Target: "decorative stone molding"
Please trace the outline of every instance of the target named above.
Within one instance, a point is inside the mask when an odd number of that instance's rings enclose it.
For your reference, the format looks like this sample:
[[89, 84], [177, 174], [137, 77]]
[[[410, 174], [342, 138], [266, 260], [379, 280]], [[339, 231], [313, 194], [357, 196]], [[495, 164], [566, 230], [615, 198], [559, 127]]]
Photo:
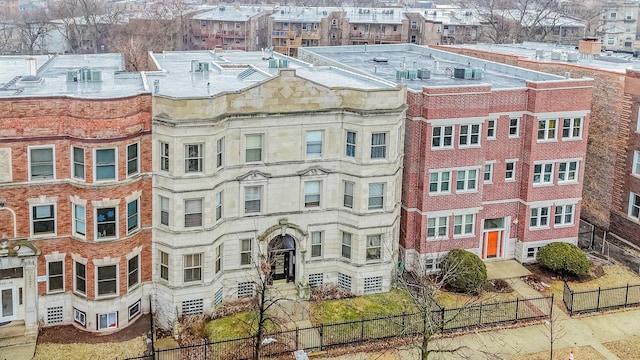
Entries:
[[69, 201], [72, 203], [77, 205], [86, 206], [88, 202], [86, 199], [82, 199], [78, 196], [76, 195], [72, 195], [70, 196], [69, 197]]
[[47, 262], [56, 261], [64, 261], [65, 257], [66, 257], [66, 253], [60, 253], [56, 251], [52, 253], [44, 255], [45, 258]]
[[46, 195], [42, 195], [37, 198], [32, 198], [28, 199], [29, 204], [32, 205], [47, 204], [56, 203], [57, 201], [57, 196], [49, 197], [46, 196]]
[[102, 200], [94, 201], [92, 201], [92, 205], [95, 207], [114, 207], [120, 204], [121, 199], [113, 199], [103, 198]]
[[294, 240], [298, 243], [297, 247], [302, 254], [306, 251], [305, 243], [304, 239], [307, 237], [308, 233], [301, 228], [297, 224], [289, 223], [287, 218], [281, 218], [276, 225], [270, 227], [256, 238], [261, 242], [267, 242], [277, 235], [282, 235], [287, 234], [287, 230], [292, 230]]
[[261, 178], [266, 179], [270, 178], [272, 174], [268, 173], [262, 172], [258, 170], [253, 170], [243, 175], [236, 177], [236, 180], [240, 181], [247, 180], [257, 180]]
[[86, 258], [81, 257], [80, 255], [75, 253], [71, 253], [71, 256], [74, 261], [85, 265], [86, 266], [88, 262], [88, 259]]
[[125, 197], [125, 201], [128, 203], [138, 199], [141, 197], [142, 191], [138, 190], [136, 191], [135, 191], [131, 194]]
[[309, 168], [304, 170], [299, 171], [296, 173], [300, 176], [308, 176], [325, 175], [329, 174], [334, 173], [334, 171], [318, 166], [313, 166]]
[[142, 248], [142, 246], [137, 246], [139, 247], [134, 248], [130, 253], [126, 254], [126, 259], [129, 260], [138, 255], [141, 254]]
[[96, 266], [103, 266], [118, 265], [120, 261], [120, 257], [113, 258], [109, 257], [105, 257], [101, 259], [92, 259], [93, 264]]

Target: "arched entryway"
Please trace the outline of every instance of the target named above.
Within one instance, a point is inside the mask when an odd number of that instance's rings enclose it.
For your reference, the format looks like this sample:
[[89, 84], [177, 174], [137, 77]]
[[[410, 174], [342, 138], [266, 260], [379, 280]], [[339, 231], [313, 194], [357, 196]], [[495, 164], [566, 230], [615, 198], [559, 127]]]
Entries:
[[289, 283], [290, 282], [295, 282], [296, 260], [295, 256], [296, 248], [296, 243], [294, 238], [288, 234], [275, 236], [268, 244], [269, 263], [271, 264], [271, 277], [272, 281]]

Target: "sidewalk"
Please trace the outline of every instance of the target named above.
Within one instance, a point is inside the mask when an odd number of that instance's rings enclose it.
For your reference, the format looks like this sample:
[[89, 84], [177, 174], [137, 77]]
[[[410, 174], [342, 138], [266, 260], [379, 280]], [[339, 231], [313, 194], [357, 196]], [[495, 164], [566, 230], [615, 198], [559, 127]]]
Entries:
[[[554, 349], [578, 348], [589, 346], [593, 347], [605, 360], [622, 360], [606, 348], [602, 343], [630, 339], [636, 337], [640, 342], [640, 309], [629, 310], [589, 316], [581, 318], [571, 318], [559, 307], [554, 305], [553, 313], [554, 325], [554, 332], [558, 335], [554, 341]], [[451, 349], [460, 346], [467, 346], [470, 350], [470, 359], [482, 359], [487, 358], [481, 353], [492, 354], [502, 359], [549, 351], [549, 327], [543, 323], [519, 328], [504, 329], [467, 334], [450, 338], [444, 338], [433, 341], [433, 348]], [[351, 354], [335, 358], [341, 360], [357, 359], [418, 360], [420, 356], [416, 350], [392, 350], [385, 352]], [[523, 297], [540, 297], [539, 293], [531, 288], [520, 279], [511, 279], [512, 285]], [[435, 354], [434, 359], [460, 359], [460, 353], [456, 354]]]

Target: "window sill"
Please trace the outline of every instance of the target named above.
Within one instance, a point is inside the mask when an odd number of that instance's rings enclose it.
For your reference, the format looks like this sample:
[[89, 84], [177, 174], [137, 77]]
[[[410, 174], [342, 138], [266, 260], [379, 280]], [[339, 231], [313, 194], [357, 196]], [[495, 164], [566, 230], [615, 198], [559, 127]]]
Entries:
[[71, 237], [76, 240], [86, 242], [86, 236], [84, 236], [76, 234], [72, 234], [72, 236]]
[[203, 280], [201, 280], [185, 281], [183, 279], [182, 285], [186, 287], [193, 286], [199, 286], [203, 284]]
[[563, 143], [564, 142], [581, 141], [584, 139], [581, 137], [572, 137], [570, 138], [562, 138]]
[[559, 141], [556, 139], [537, 139], [536, 143], [556, 143]]
[[575, 224], [573, 223], [569, 224], [554, 224], [554, 228], [556, 229], [571, 228], [575, 226]]
[[445, 196], [453, 194], [450, 192], [429, 192], [429, 196]]
[[534, 183], [531, 185], [535, 188], [550, 187], [554, 185], [554, 183]]
[[98, 238], [94, 238], [94, 242], [105, 242], [117, 240], [120, 239], [116, 236], [112, 236], [114, 237], [106, 237]]
[[427, 238], [426, 241], [428, 242], [432, 242], [445, 241], [449, 240], [448, 236], [447, 238]]
[[365, 265], [371, 265], [383, 263], [383, 260], [381, 259], [365, 259]]
[[431, 150], [434, 151], [452, 150], [454, 150], [454, 147], [452, 146], [448, 146], [450, 147], [431, 147]]
[[510, 135], [509, 134], [508, 139], [519, 139], [519, 135], [517, 136], [513, 135]]
[[514, 179], [505, 179], [505, 183], [514, 183], [517, 181]]
[[57, 233], [53, 232], [55, 233], [51, 233], [33, 234], [31, 236], [32, 239], [45, 239], [51, 237], [56, 237], [57, 235]]
[[486, 140], [491, 140], [489, 141], [496, 140], [498, 139], [495, 137], [487, 137]]
[[46, 295], [50, 295], [63, 294], [65, 293], [64, 289], [59, 290], [47, 291]]
[[556, 183], [560, 186], [567, 185], [576, 185], [580, 183], [577, 181], [558, 181], [558, 183]]
[[120, 296], [117, 294], [111, 294], [109, 295], [100, 295], [95, 297], [95, 299], [96, 301], [109, 300], [118, 298]]
[[478, 193], [478, 191], [477, 189], [469, 190], [457, 190], [456, 188], [456, 194], [461, 195], [467, 194], [471, 194]]
[[128, 287], [127, 292], [128, 293], [130, 293], [142, 287], [142, 282], [138, 281], [138, 283], [137, 283], [131, 287]]
[[486, 185], [492, 185], [493, 183], [493, 181], [484, 181], [483, 184]]
[[479, 144], [474, 144], [472, 145], [460, 145], [459, 144], [458, 149], [462, 150], [467, 149], [481, 149], [481, 145]]
[[127, 236], [132, 236], [140, 232], [141, 231], [140, 227], [137, 228], [131, 231], [127, 231]]
[[454, 240], [463, 239], [471, 238], [475, 237], [475, 234], [462, 234], [458, 235], [454, 235], [453, 238]]
[[544, 230], [548, 230], [551, 228], [548, 226], [545, 226], [541, 227], [529, 227], [529, 231], [535, 231]]
[[71, 293], [73, 293], [73, 295], [80, 297], [84, 299], [88, 298], [87, 297], [87, 295], [79, 292], [75, 290]]

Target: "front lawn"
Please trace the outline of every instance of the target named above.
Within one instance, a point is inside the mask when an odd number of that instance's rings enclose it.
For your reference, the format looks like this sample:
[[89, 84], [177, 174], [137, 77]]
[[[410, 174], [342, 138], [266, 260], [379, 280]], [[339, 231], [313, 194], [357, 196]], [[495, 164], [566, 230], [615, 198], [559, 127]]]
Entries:
[[408, 293], [402, 290], [394, 289], [388, 293], [365, 295], [347, 299], [311, 302], [310, 307], [310, 314], [312, 323], [316, 325], [330, 323], [356, 321], [369, 318], [375, 318], [414, 312], [417, 310], [412, 305], [413, 301]]
[[[214, 341], [242, 338], [253, 336], [257, 325], [257, 311], [245, 311], [234, 315], [223, 317], [209, 321], [205, 326], [205, 332], [208, 338]], [[266, 322], [266, 332], [276, 332], [279, 330], [276, 325], [269, 321]]]

